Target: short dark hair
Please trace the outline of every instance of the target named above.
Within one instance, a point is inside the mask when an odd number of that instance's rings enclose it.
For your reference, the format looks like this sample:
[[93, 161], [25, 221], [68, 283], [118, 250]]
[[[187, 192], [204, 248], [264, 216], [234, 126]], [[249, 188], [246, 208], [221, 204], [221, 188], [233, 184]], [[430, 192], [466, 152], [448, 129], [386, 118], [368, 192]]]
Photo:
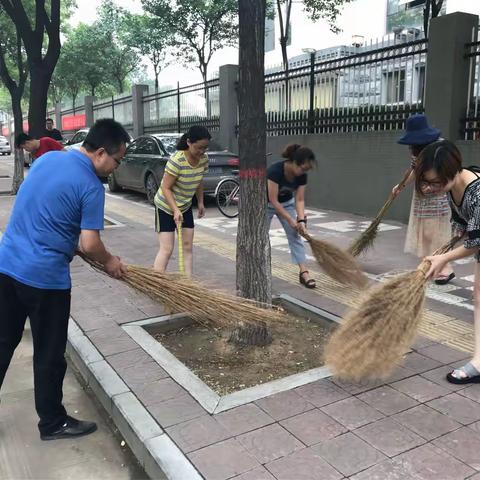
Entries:
[[102, 148], [106, 150], [108, 154], [112, 155], [118, 152], [122, 144], [126, 144], [129, 143], [130, 139], [129, 135], [121, 124], [112, 119], [101, 119], [96, 121], [94, 125], [90, 129], [82, 145], [90, 153]]
[[53, 123], [53, 119], [51, 118], [46, 118], [45, 122], [49, 122], [49, 121]]
[[460, 152], [456, 146], [451, 142], [447, 140], [441, 140], [427, 145], [420, 153], [417, 159], [414, 171], [415, 175], [415, 185], [416, 191], [423, 196], [421, 185], [424, 180], [424, 176], [426, 172], [433, 169], [437, 174], [440, 182], [445, 185], [455, 177], [462, 169], [462, 157]]
[[16, 148], [21, 148], [21, 144], [22, 145], [28, 141], [33, 140], [33, 139], [34, 138], [27, 134], [22, 132], [23, 133], [18, 134], [15, 140], [15, 144]]
[[198, 125], [193, 125], [195, 126], [190, 127], [188, 131], [184, 134], [182, 136], [177, 143], [176, 148], [178, 150], [188, 150], [188, 145], [187, 140], [189, 140], [192, 144], [200, 140], [208, 139], [209, 140], [211, 139], [211, 135], [206, 127]]
[[315, 164], [316, 162], [315, 156], [313, 151], [309, 148], [298, 144], [288, 144], [282, 153], [282, 157], [287, 159], [289, 161], [293, 161], [297, 165], [302, 165], [306, 163], [310, 163]]

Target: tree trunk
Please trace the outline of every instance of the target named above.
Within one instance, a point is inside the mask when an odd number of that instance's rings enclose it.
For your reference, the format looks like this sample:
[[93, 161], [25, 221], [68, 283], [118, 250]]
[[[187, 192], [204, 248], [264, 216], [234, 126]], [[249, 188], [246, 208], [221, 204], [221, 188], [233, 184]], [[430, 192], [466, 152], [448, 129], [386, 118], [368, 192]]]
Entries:
[[211, 108], [209, 98], [209, 89], [207, 85], [207, 68], [209, 67], [205, 64], [201, 70], [204, 86], [204, 91], [206, 110], [206, 114], [207, 118], [211, 118]]
[[[15, 195], [24, 179], [24, 151], [13, 146], [14, 150], [14, 170], [12, 182], [12, 194]], [[22, 96], [20, 92], [11, 92], [11, 100], [14, 119], [14, 127], [15, 137], [23, 131], [23, 116], [21, 104], [21, 98]]]
[[241, 323], [233, 330], [228, 341], [240, 346], [268, 346], [273, 340], [272, 336], [264, 322], [259, 322], [257, 323], [245, 324]]
[[51, 78], [51, 72], [46, 71], [42, 66], [30, 65], [30, 84], [29, 107], [28, 117], [29, 127], [29, 135], [35, 138], [41, 137], [45, 131], [45, 123], [47, 108], [48, 91]]
[[240, 197], [236, 265], [236, 280], [238, 295], [268, 304], [271, 304], [271, 268], [270, 245], [268, 234], [266, 184], [266, 129], [264, 83], [264, 52], [265, 0], [239, 0], [239, 87], [238, 91], [239, 111]]

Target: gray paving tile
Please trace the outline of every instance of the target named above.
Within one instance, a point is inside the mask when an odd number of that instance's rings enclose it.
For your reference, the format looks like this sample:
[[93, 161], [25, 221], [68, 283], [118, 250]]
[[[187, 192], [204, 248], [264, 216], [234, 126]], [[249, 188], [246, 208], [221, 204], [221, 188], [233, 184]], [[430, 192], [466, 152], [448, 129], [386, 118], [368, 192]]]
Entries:
[[431, 440], [461, 427], [461, 424], [449, 417], [425, 405], [421, 405], [393, 416], [392, 418], [396, 421], [405, 426], [427, 440]]
[[282, 392], [256, 401], [256, 404], [269, 415], [276, 420], [281, 420], [304, 412], [313, 409], [314, 405], [307, 401], [294, 390], [291, 390]]
[[358, 395], [357, 398], [363, 401], [388, 416], [418, 405], [418, 403], [412, 398], [396, 390], [389, 386], [383, 386]]
[[317, 407], [321, 407], [325, 405], [330, 404], [343, 399], [349, 397], [349, 393], [335, 385], [331, 380], [323, 379], [297, 388], [295, 391], [306, 400]]
[[208, 415], [204, 415], [195, 419], [170, 427], [166, 431], [168, 434], [181, 450], [187, 453], [197, 450], [206, 446], [214, 444], [233, 436], [213, 418]]
[[162, 427], [165, 428], [193, 419], [203, 415], [207, 415], [207, 412], [189, 395], [183, 395], [183, 396], [162, 402], [154, 404], [149, 407], [149, 411], [153, 417], [157, 420]]
[[416, 352], [412, 352], [407, 354], [400, 365], [408, 369], [417, 374], [425, 372], [436, 368], [442, 365], [441, 363], [426, 356], [420, 354]]
[[456, 393], [452, 393], [444, 397], [430, 401], [427, 405], [435, 409], [457, 421], [465, 425], [475, 422], [480, 420], [480, 404], [473, 401]]
[[117, 371], [124, 370], [122, 369], [130, 368], [134, 366], [147, 364], [152, 361], [152, 357], [145, 352], [142, 348], [138, 348], [125, 352], [119, 353], [106, 357], [107, 362]]
[[119, 353], [138, 349], [138, 344], [132, 340], [130, 336], [125, 333], [119, 326], [115, 328], [104, 328], [92, 331], [88, 335], [88, 336], [92, 343], [96, 346], [103, 356], [107, 356]]
[[321, 443], [310, 448], [313, 452], [317, 453], [336, 469], [346, 476], [351, 476], [382, 461], [386, 458], [382, 453], [374, 448], [352, 433], [348, 433], [335, 438]]
[[280, 424], [301, 441], [308, 446], [330, 439], [347, 432], [346, 428], [329, 416], [317, 409], [281, 421]]
[[256, 405], [251, 403], [215, 415], [216, 421], [224, 427], [233, 437], [262, 427], [269, 424], [274, 423], [274, 420]]
[[244, 473], [252, 470], [260, 466], [258, 462], [234, 439], [230, 439], [225, 441], [206, 447], [189, 454], [188, 457], [204, 477], [208, 480], [224, 480]]
[[466, 427], [464, 427], [447, 434], [435, 440], [433, 443], [447, 452], [457, 459], [465, 463], [476, 470], [480, 470], [480, 434]]
[[468, 398], [476, 402], [480, 403], [480, 384], [473, 384], [469, 386], [468, 386], [464, 389], [463, 389], [458, 392], [459, 394]]
[[440, 344], [436, 344], [416, 350], [420, 354], [426, 356], [439, 362], [443, 364], [451, 364], [451, 363], [469, 358], [469, 354], [465, 352], [458, 350], [452, 348], [448, 346]]
[[393, 460], [389, 459], [351, 477], [350, 480], [418, 480], [417, 476], [413, 476], [400, 464]]
[[383, 385], [390, 380], [365, 381], [355, 382], [343, 380], [333, 377], [331, 382], [352, 395], [356, 395]]
[[439, 448], [430, 444], [426, 444], [404, 453], [395, 458], [395, 462], [401, 465], [417, 480], [463, 480], [471, 475], [475, 473], [475, 471], [463, 463], [457, 460]]
[[416, 375], [391, 384], [392, 387], [401, 392], [413, 398], [418, 402], [423, 403], [448, 394], [450, 390], [427, 379], [419, 375]]
[[274, 424], [242, 435], [236, 438], [247, 451], [257, 459], [257, 461], [263, 464], [287, 455], [297, 450], [304, 448], [304, 445], [286, 430], [277, 424]]
[[276, 480], [274, 476], [270, 473], [262, 466], [250, 471], [238, 476], [234, 477], [235, 480]]
[[394, 421], [392, 418], [386, 418], [378, 421], [355, 430], [355, 434], [380, 451], [390, 457], [394, 456], [425, 443], [425, 440], [407, 428]]
[[422, 372], [421, 376], [430, 380], [451, 391], [457, 391], [466, 388], [466, 385], [458, 385], [450, 383], [446, 379], [446, 375], [451, 372], [453, 368], [450, 366], [443, 366], [423, 373]]
[[351, 397], [340, 401], [322, 408], [321, 410], [349, 429], [354, 429], [375, 421], [385, 417], [381, 413], [355, 397]]
[[185, 395], [187, 391], [170, 378], [164, 378], [159, 380], [148, 383], [140, 383], [132, 384], [132, 390], [138, 398], [144, 405], [148, 406]]
[[414, 350], [418, 350], [432, 345], [438, 344], [435, 341], [423, 336], [418, 336], [412, 346], [413, 351]]
[[337, 480], [344, 477], [331, 466], [317, 453], [310, 448], [306, 448], [267, 464], [266, 468], [274, 475], [277, 480], [319, 480]]

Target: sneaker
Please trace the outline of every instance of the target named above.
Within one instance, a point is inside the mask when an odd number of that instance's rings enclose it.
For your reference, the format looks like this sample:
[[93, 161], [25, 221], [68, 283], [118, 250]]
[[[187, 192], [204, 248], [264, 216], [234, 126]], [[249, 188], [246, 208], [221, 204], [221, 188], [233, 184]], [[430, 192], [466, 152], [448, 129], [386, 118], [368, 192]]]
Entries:
[[40, 434], [40, 438], [44, 441], [70, 438], [74, 438], [87, 435], [96, 431], [97, 427], [96, 423], [92, 422], [78, 420], [72, 417], [67, 416], [65, 423], [55, 430], [50, 433], [46, 434]]

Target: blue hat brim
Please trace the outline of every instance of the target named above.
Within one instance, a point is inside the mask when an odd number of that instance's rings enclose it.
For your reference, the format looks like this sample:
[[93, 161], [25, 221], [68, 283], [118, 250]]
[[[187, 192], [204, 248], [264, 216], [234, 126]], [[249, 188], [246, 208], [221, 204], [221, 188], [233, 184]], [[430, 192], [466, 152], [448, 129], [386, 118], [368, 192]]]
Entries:
[[397, 142], [398, 144], [409, 145], [426, 145], [435, 141], [439, 138], [441, 134], [441, 130], [431, 127], [417, 131], [410, 132], [406, 132]]

